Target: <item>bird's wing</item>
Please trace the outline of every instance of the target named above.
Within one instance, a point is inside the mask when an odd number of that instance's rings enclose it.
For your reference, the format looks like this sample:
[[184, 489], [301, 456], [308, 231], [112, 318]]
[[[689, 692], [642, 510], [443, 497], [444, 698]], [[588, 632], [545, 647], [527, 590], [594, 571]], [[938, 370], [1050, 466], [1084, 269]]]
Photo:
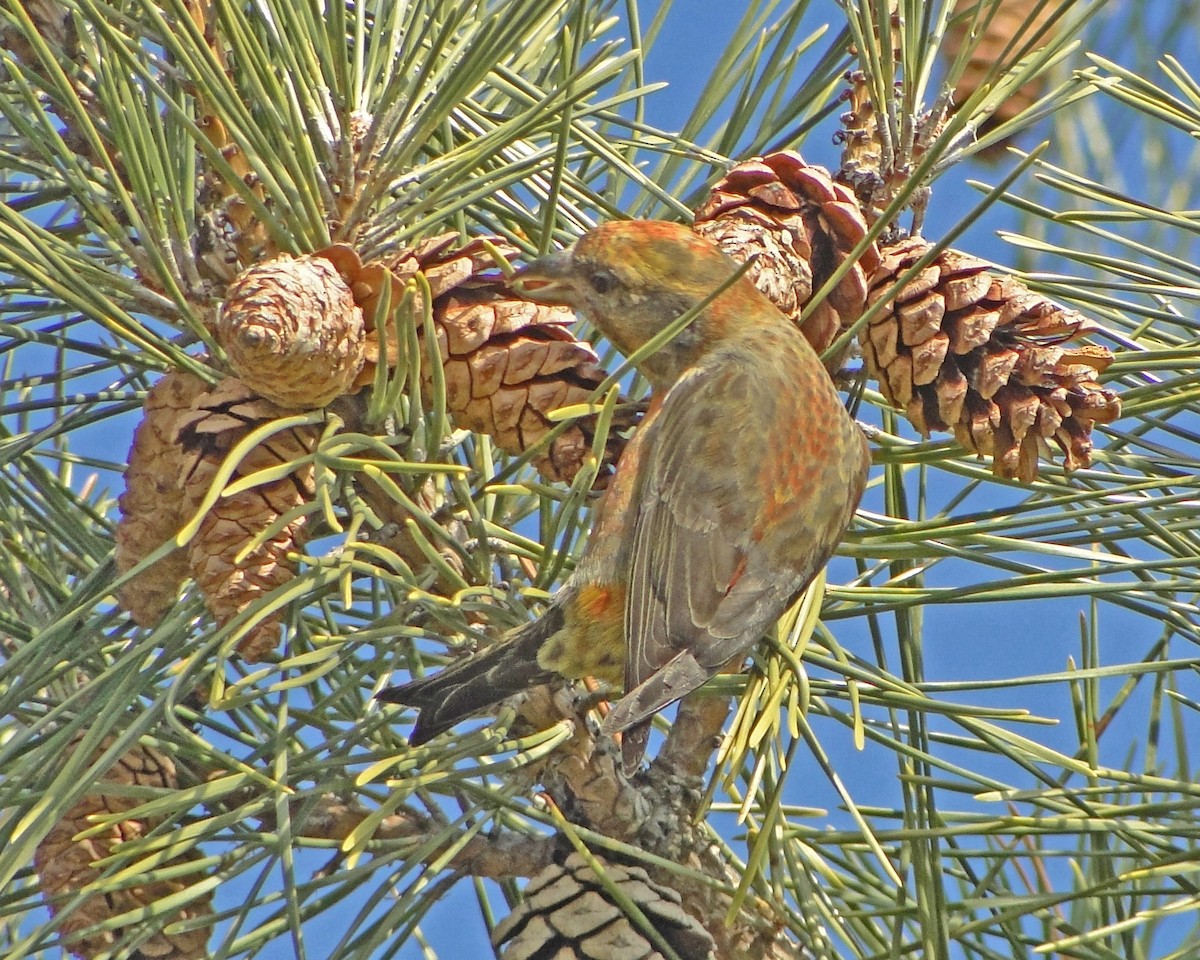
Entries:
[[865, 439], [846, 411], [812, 350], [792, 326], [750, 325], [744, 334], [711, 351], [669, 389], [641, 451], [629, 538], [622, 552], [627, 561], [625, 694], [612, 708], [603, 725], [605, 732], [630, 731], [622, 749], [626, 770], [634, 769], [645, 746], [646, 724], [656, 711], [694, 690], [727, 663], [741, 657], [823, 566], [845, 531], [864, 489], [870, 458]]
[[[767, 509], [777, 537], [791, 526], [802, 541], [806, 532], [786, 503], [776, 511], [763, 505], [776, 488], [764, 490], [764, 459], [775, 444], [786, 443], [778, 427], [805, 416], [791, 383], [765, 381], [763, 372], [750, 363], [727, 363], [693, 369], [671, 388], [643, 449], [644, 462], [633, 523], [626, 619], [626, 696], [614, 706], [604, 725], [608, 731], [626, 730], [702, 684], [725, 663], [747, 649], [787, 605], [803, 579], [815, 573], [815, 558], [806, 558], [803, 542], [788, 550], [782, 565], [765, 556], [760, 541], [764, 531], [756, 528]], [[774, 481], [786, 489], [792, 478], [783, 476]]]

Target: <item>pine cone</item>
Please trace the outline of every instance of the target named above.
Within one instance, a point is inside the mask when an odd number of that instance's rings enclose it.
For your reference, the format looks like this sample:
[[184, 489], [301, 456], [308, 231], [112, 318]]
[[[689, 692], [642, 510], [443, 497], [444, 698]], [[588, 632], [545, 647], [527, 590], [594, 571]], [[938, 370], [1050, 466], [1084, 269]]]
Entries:
[[[696, 211], [694, 229], [720, 246], [728, 254], [740, 263], [757, 256], [748, 273], [762, 292], [795, 321], [812, 296], [843, 263], [868, 230], [857, 200], [847, 188], [835, 182], [824, 168], [808, 165], [796, 152], [784, 151], [738, 163], [713, 187], [707, 200]], [[867, 278], [878, 264], [878, 253], [872, 243], [800, 328], [817, 352], [822, 352], [862, 314], [867, 292]], [[832, 374], [841, 369], [847, 350], [825, 361]]]
[[[587, 861], [579, 853], [572, 853], [561, 866], [553, 863], [531, 880], [524, 891], [524, 901], [493, 931], [493, 942], [502, 947], [502, 960], [663, 960], [663, 955], [612, 899]], [[606, 877], [641, 910], [668, 944], [684, 959], [703, 960], [714, 956], [715, 943], [702, 925], [682, 908], [680, 894], [670, 888], [655, 884], [641, 867], [623, 866], [601, 860]]]
[[[1067, 470], [1087, 466], [1091, 461], [1093, 423], [1109, 423], [1120, 415], [1120, 398], [1098, 384], [1095, 377], [1113, 361], [1111, 352], [1102, 346], [1065, 346], [1071, 341], [1098, 329], [1092, 321], [1033, 292], [1015, 278], [990, 273], [991, 264], [947, 249], [917, 275], [869, 325], [860, 338], [868, 369], [889, 402], [903, 409], [913, 426], [926, 438], [934, 430], [953, 430], [960, 443], [975, 452], [992, 456], [995, 475], [1029, 482], [1037, 476], [1039, 454], [1049, 459], [1049, 439], [1063, 451]], [[880, 301], [897, 278], [918, 261], [931, 245], [917, 237], [884, 249], [882, 261], [871, 283], [870, 304]]]
[[[313, 467], [310, 460], [283, 477], [216, 500], [187, 549], [188, 566], [214, 618], [223, 625], [256, 600], [295, 577], [296, 565], [287, 555], [302, 548], [306, 533], [307, 513], [294, 517], [243, 557], [238, 559], [247, 544], [289, 512], [313, 499]], [[230, 450], [252, 430], [285, 414], [279, 407], [258, 396], [239, 380], [229, 377], [199, 397], [178, 422], [178, 441], [185, 459], [180, 477], [190, 496], [189, 513], [195, 512]], [[314, 427], [296, 427], [277, 433], [254, 448], [237, 466], [234, 479], [305, 457], [315, 448], [318, 433]], [[273, 613], [256, 623], [237, 645], [238, 654], [252, 663], [278, 646], [280, 634], [279, 614]]]
[[[176, 534], [185, 521], [185, 491], [178, 485], [182, 466], [181, 452], [175, 442], [178, 419], [208, 386], [190, 371], [174, 370], [165, 375], [147, 394], [144, 403], [144, 419], [135, 432], [124, 476], [126, 488], [118, 500], [122, 517], [116, 529], [116, 568], [123, 574]], [[186, 552], [179, 547], [128, 582], [118, 592], [119, 601], [139, 626], [155, 626], [174, 602], [179, 588], [187, 574]]]
[[[957, 107], [973, 96], [999, 61], [1003, 72], [1014, 66], [1023, 47], [1031, 41], [1055, 13], [1056, 5], [1035, 0], [1000, 0], [993, 14], [986, 9], [979, 15], [980, 36], [953, 94], [953, 102]], [[984, 132], [1013, 118], [1028, 108], [1042, 96], [1047, 81], [1043, 75], [1028, 82], [1003, 101], [979, 129]], [[942, 49], [943, 59], [950, 64], [968, 40], [968, 32], [975, 20], [974, 10], [981, 0], [958, 0], [954, 17], [949, 24]], [[1038, 48], [1045, 46], [1050, 38], [1047, 34], [1038, 43]]]
[[[337, 266], [351, 287], [367, 321], [367, 363], [358, 379], [361, 385], [372, 381], [375, 364], [381, 361], [378, 332], [373, 329], [375, 308], [386, 283], [392, 283], [392, 303], [398, 303], [406, 279], [423, 272], [433, 295], [432, 313], [444, 370], [448, 409], [459, 426], [491, 435], [501, 450], [516, 455], [538, 443], [554, 425], [548, 415], [555, 409], [584, 401], [605, 376], [590, 345], [577, 340], [568, 329], [574, 318], [568, 308], [534, 304], [516, 297], [499, 276], [487, 272], [496, 266], [482, 239], [454, 249], [457, 233], [437, 236], [385, 262], [375, 261], [364, 266], [351, 248], [340, 244], [320, 252]], [[552, 442], [548, 450], [533, 461], [536, 468], [548, 479], [570, 481], [590, 455], [594, 425], [586, 419], [577, 422]], [[623, 443], [614, 433], [609, 439], [605, 462], [613, 463]], [[517, 249], [497, 239], [494, 243], [504, 256], [513, 256]], [[388, 336], [389, 346], [398, 342], [398, 330]], [[388, 364], [397, 360], [389, 348]]]
[[261, 396], [285, 409], [306, 410], [322, 407], [350, 389], [363, 366], [365, 352], [363, 315], [346, 284], [330, 261], [319, 256], [296, 258], [284, 255], [248, 268], [228, 288], [215, 330], [216, 340], [225, 350], [234, 373]]
[[[35, 851], [34, 862], [43, 894], [53, 914], [102, 875], [95, 862], [118, 853], [122, 844], [140, 839], [161, 822], [161, 818], [129, 818], [109, 824], [104, 832], [76, 840], [76, 834], [96, 827], [89, 818], [124, 813], [147, 801], [105, 790], [105, 784], [174, 790], [178, 788], [175, 768], [170, 758], [150, 747], [138, 745], [129, 750], [102, 776], [93, 788], [52, 827]], [[60, 924], [63, 937], [69, 941], [73, 934], [126, 912], [149, 906], [167, 897], [176, 896], [202, 878], [199, 873], [161, 879], [90, 896]], [[137, 945], [142, 957], [181, 960], [206, 957], [209, 925], [167, 935], [156, 930]], [[106, 954], [129, 932], [127, 928], [94, 931], [68, 943], [70, 951], [83, 959]], [[202, 894], [156, 922], [159, 929], [171, 923], [212, 915], [211, 894]], [[199, 858], [198, 851], [177, 858], [176, 863]], [[93, 760], [113, 742], [106, 738]]]

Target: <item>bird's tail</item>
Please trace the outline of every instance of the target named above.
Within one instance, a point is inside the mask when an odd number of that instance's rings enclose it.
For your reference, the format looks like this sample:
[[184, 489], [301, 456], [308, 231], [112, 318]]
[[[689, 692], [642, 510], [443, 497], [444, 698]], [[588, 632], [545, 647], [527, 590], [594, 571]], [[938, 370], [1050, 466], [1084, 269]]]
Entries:
[[444, 669], [434, 675], [382, 690], [375, 699], [416, 707], [420, 712], [408, 741], [413, 745], [420, 745], [465, 719], [533, 686], [549, 682], [556, 675], [538, 664], [538, 651], [546, 640], [563, 627], [563, 611], [559, 605], [552, 604], [541, 617], [517, 628], [487, 650]]

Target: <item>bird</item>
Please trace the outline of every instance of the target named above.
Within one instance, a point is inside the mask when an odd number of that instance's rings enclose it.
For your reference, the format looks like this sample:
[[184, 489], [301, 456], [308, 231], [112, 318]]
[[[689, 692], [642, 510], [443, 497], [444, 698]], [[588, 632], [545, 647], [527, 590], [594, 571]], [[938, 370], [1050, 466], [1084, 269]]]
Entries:
[[634, 363], [651, 387], [651, 402], [597, 508], [590, 536], [575, 569], [542, 613], [481, 652], [428, 677], [383, 690], [376, 698], [420, 709], [409, 742], [417, 746], [467, 718], [539, 683], [592, 676], [624, 691], [600, 725], [603, 736], [621, 733], [624, 769], [634, 771], [644, 755], [650, 722], [656, 713], [699, 687], [723, 668], [739, 665], [753, 646], [821, 571], [849, 527], [866, 485], [871, 456], [864, 433], [849, 414], [814, 350], [796, 327], [715, 244], [679, 223], [647, 220], [609, 221], [585, 232], [573, 246], [537, 259], [516, 272], [515, 280], [531, 300], [569, 305], [628, 357], [690, 311], [696, 315], [662, 346]]

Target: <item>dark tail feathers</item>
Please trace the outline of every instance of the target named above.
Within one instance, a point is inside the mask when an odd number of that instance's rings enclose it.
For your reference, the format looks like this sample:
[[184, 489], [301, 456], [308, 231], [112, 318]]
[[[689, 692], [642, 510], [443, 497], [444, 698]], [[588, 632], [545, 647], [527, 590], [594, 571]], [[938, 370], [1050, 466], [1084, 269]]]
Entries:
[[552, 604], [541, 617], [518, 628], [485, 651], [444, 669], [434, 675], [382, 690], [375, 699], [416, 707], [420, 712], [409, 738], [411, 745], [421, 745], [459, 722], [533, 686], [549, 682], [556, 675], [538, 665], [537, 654], [544, 641], [563, 626], [563, 614], [558, 606]]

